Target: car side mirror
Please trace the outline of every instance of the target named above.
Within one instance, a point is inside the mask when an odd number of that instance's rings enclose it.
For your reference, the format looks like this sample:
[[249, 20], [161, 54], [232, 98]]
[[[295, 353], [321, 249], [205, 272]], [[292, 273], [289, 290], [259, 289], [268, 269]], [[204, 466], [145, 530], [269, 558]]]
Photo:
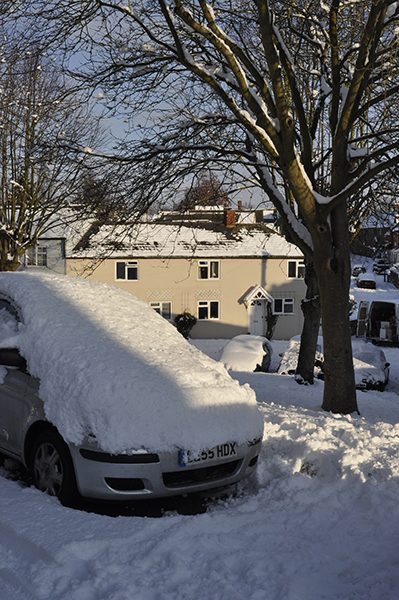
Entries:
[[14, 348], [0, 348], [0, 365], [8, 367], [15, 367], [23, 371], [27, 371], [27, 364], [25, 358], [21, 356], [18, 349]]

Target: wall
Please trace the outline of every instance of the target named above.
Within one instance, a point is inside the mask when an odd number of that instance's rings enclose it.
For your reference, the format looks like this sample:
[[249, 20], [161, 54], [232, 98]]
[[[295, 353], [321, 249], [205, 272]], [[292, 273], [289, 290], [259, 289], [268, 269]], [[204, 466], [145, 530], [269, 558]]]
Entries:
[[220, 265], [220, 279], [198, 280], [198, 259], [190, 260], [182, 258], [161, 259], [153, 258], [138, 258], [119, 259], [119, 261], [139, 259], [139, 279], [135, 281], [116, 280], [115, 258], [99, 261], [94, 270], [90, 269], [94, 261], [75, 259], [67, 259], [67, 274], [83, 276], [115, 285], [132, 293], [146, 302], [157, 301], [171, 301], [173, 316], [186, 310], [197, 317], [198, 301], [220, 301], [220, 319], [214, 320], [198, 321], [191, 333], [193, 338], [230, 338], [239, 334], [248, 332], [248, 317], [246, 307], [237, 301], [253, 286], [259, 284], [275, 297], [283, 298], [295, 297], [295, 312], [291, 315], [280, 315], [274, 335], [274, 339], [287, 339], [300, 333], [302, 328], [302, 317], [300, 302], [305, 293], [305, 282], [301, 279], [287, 279], [287, 259], [237, 258], [222, 258]]
[[24, 263], [27, 268], [32, 269], [49, 269], [59, 274], [66, 274], [65, 244], [64, 238], [40, 238], [38, 242], [38, 247], [45, 247], [47, 250], [47, 267], [41, 267], [27, 264], [27, 259], [25, 255], [24, 259]]

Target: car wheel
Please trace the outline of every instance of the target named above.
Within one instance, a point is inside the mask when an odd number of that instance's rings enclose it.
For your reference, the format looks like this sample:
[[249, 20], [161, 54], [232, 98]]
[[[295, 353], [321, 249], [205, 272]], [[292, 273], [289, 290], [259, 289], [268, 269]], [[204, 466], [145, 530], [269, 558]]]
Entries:
[[31, 454], [30, 469], [31, 475], [35, 486], [40, 490], [58, 498], [62, 504], [71, 506], [77, 501], [78, 494], [73, 464], [68, 448], [66, 444], [59, 434], [51, 430], [40, 433], [33, 445]]

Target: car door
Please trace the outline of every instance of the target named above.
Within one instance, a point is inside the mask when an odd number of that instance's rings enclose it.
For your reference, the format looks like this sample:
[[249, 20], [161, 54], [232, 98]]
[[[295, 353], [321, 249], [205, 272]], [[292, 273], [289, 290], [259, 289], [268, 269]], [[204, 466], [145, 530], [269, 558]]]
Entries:
[[368, 314], [369, 302], [367, 301], [360, 301], [358, 311], [357, 329], [356, 333], [356, 337], [364, 337], [366, 332], [366, 323]]
[[23, 439], [32, 405], [26, 392], [30, 378], [29, 374], [15, 367], [0, 367], [6, 369], [7, 373], [0, 388], [0, 447], [7, 453], [20, 457], [22, 456]]

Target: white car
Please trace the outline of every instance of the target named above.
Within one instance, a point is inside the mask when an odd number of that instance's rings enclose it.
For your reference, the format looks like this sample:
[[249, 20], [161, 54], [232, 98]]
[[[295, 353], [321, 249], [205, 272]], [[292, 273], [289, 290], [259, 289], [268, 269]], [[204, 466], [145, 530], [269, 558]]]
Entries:
[[253, 335], [247, 335], [243, 334], [235, 337], [225, 345], [220, 356], [220, 360], [228, 370], [248, 372], [255, 372], [259, 371], [266, 372], [269, 370], [271, 359], [273, 352], [272, 346], [270, 342], [266, 337]]
[[[297, 366], [300, 348], [300, 336], [294, 336], [289, 342], [287, 347], [281, 358], [277, 371], [278, 374], [285, 375], [295, 375]], [[315, 357], [314, 376], [316, 378], [323, 379], [323, 365], [324, 357], [322, 351], [322, 338], [320, 335], [318, 338], [316, 353]]]
[[352, 269], [352, 276], [357, 277], [362, 273], [365, 273], [367, 270], [365, 266], [360, 264], [355, 264]]
[[353, 340], [352, 345], [356, 387], [363, 390], [374, 389], [382, 392], [389, 380], [389, 368], [390, 364], [387, 362], [385, 354], [382, 350], [371, 343], [366, 343], [361, 340]]
[[176, 329], [147, 305], [129, 293], [116, 287], [72, 277], [52, 275], [41, 272], [0, 273], [0, 425], [0, 451], [22, 462], [30, 471], [35, 485], [40, 489], [58, 497], [63, 504], [73, 505], [78, 496], [108, 500], [133, 500], [203, 492], [210, 495], [213, 489], [230, 485], [251, 474], [256, 467], [263, 431], [263, 419], [252, 390], [233, 381], [223, 366], [191, 346]]
[[361, 288], [372, 289], [376, 289], [376, 280], [374, 274], [369, 272], [363, 272], [365, 273], [360, 273], [356, 279], [356, 283], [357, 287]]

